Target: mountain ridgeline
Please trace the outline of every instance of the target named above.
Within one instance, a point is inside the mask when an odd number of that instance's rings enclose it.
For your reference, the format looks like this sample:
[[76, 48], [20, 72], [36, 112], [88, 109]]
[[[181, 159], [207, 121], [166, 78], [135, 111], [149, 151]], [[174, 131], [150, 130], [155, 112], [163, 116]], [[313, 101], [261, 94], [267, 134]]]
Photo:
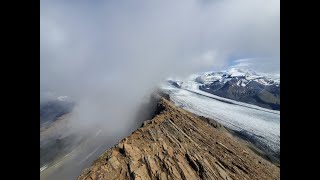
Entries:
[[141, 127], [125, 138], [101, 155], [98, 159], [93, 162], [92, 166], [84, 170], [78, 178], [78, 180], [113, 179], [153, 180], [186, 179], [194, 180], [199, 179], [221, 179], [225, 180], [238, 179], [280, 179], [280, 168], [257, 155], [242, 143], [238, 142], [230, 135], [226, 129], [214, 120], [197, 116], [178, 107], [168, 100], [161, 98], [157, 106], [157, 114], [153, 119], [145, 121]]
[[[279, 76], [255, 72], [251, 70], [247, 70], [236, 68], [232, 68], [225, 71], [219, 72], [214, 72], [206, 73], [197, 76], [194, 80], [195, 82], [199, 83], [199, 89], [206, 92], [222, 97], [242, 102], [259, 106], [265, 108], [275, 110], [280, 110], [280, 80]], [[172, 81], [171, 80], [171, 84], [177, 87], [181, 87], [184, 82]]]

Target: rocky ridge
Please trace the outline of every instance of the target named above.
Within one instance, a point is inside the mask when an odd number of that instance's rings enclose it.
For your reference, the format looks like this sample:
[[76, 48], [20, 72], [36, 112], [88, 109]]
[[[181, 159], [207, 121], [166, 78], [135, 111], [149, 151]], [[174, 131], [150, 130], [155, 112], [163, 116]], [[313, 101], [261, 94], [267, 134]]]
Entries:
[[196, 116], [176, 106], [162, 97], [157, 108], [159, 113], [151, 120], [145, 121], [142, 126], [126, 138], [100, 156], [95, 162], [78, 177], [78, 180], [97, 179], [159, 179], [163, 180], [170, 179], [241, 179], [280, 179], [280, 168], [267, 161], [254, 153], [248, 148], [236, 140], [220, 125], [212, 120]]

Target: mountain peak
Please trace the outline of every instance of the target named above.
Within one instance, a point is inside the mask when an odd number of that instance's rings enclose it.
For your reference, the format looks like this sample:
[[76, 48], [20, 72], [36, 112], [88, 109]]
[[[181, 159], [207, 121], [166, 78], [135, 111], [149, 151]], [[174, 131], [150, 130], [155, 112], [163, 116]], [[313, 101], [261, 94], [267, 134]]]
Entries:
[[254, 71], [250, 69], [244, 68], [234, 67], [232, 67], [230, 68], [224, 72], [232, 77], [243, 76], [259, 76], [258, 73], [257, 73]]

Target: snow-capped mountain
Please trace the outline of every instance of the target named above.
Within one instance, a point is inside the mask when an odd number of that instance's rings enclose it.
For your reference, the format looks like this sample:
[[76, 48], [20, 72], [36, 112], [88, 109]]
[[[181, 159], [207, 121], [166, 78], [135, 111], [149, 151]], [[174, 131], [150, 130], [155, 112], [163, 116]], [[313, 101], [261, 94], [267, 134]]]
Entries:
[[258, 73], [251, 70], [247, 70], [236, 68], [231, 68], [227, 70], [220, 72], [213, 72], [205, 73], [201, 75], [196, 78], [196, 82], [202, 83], [206, 85], [211, 84], [215, 82], [219, 82], [224, 84], [233, 79], [237, 79], [237, 86], [242, 86], [244, 87], [250, 83], [250, 82], [254, 81], [260, 84], [268, 86], [269, 85], [274, 85], [279, 86], [280, 84], [280, 76], [278, 75], [274, 75], [262, 73]]
[[208, 72], [201, 74], [196, 75], [198, 76], [193, 75], [191, 79], [189, 77], [188, 81], [175, 81], [173, 85], [179, 86], [183, 88], [192, 85], [196, 85], [200, 90], [222, 97], [238, 101], [256, 105], [262, 107], [275, 110], [280, 110], [280, 75], [275, 75], [263, 73], [258, 73], [252, 70], [237, 68], [233, 67], [225, 71], [215, 72]]

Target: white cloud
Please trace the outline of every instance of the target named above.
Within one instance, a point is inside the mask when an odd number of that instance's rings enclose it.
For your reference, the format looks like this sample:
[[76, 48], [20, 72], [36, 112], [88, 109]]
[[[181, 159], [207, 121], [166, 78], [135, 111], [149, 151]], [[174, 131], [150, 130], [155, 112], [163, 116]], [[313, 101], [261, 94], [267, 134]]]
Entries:
[[261, 60], [260, 58], [245, 58], [247, 59], [242, 59], [234, 60], [233, 63], [236, 63], [230, 67], [235, 67], [239, 68], [255, 70], [255, 71], [260, 72], [275, 74], [278, 74], [278, 76], [280, 72], [279, 65], [280, 67], [280, 62], [275, 62], [279, 59], [278, 58], [272, 59], [265, 59]]
[[132, 117], [137, 109], [137, 104], [161, 81], [171, 75], [184, 75], [196, 71], [205, 71], [217, 66], [222, 66], [228, 64], [227, 59], [232, 56], [253, 57], [264, 57], [258, 60], [263, 64], [275, 64], [279, 62], [279, 14], [279, 0], [234, 0], [222, 1], [218, 0], [208, 1], [186, 0], [171, 1], [167, 0], [159, 1], [140, 0], [132, 1], [73, 1], [45, 0], [41, 1], [40, 36], [41, 55], [40, 84], [41, 91], [51, 91], [61, 95], [66, 95], [79, 103], [76, 111], [75, 125], [81, 126], [85, 129], [97, 124], [111, 132], [121, 132], [126, 135], [126, 129], [132, 124]]

